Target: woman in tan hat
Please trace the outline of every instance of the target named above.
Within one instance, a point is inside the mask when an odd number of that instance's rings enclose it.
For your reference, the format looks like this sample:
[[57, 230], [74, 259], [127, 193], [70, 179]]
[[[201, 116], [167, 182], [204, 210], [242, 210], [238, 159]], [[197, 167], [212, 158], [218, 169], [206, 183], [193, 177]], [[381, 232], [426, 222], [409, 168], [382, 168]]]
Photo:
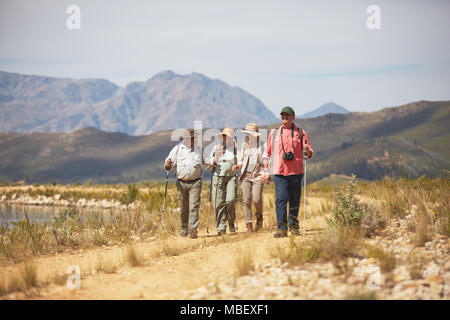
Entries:
[[243, 195], [243, 201], [244, 213], [246, 221], [247, 231], [249, 233], [253, 232], [253, 228], [252, 211], [251, 207], [253, 201], [256, 211], [256, 221], [255, 232], [261, 229], [263, 221], [263, 207], [262, 194], [264, 184], [261, 184], [261, 177], [263, 173], [262, 158], [264, 149], [260, 144], [260, 135], [258, 126], [253, 123], [249, 123], [242, 132], [247, 135], [238, 158], [238, 162], [234, 169], [238, 169], [242, 168], [238, 181], [241, 181], [241, 187]]
[[236, 175], [237, 170], [233, 167], [237, 162], [236, 144], [234, 138], [233, 129], [229, 128], [225, 128], [222, 132], [217, 135], [222, 137], [221, 143], [216, 144], [212, 150], [210, 156], [206, 159], [205, 163], [214, 167], [213, 182], [213, 203], [216, 220], [216, 227], [220, 236], [226, 233], [227, 220], [229, 226], [230, 232], [236, 232], [235, 221], [236, 216], [235, 212], [236, 192]]

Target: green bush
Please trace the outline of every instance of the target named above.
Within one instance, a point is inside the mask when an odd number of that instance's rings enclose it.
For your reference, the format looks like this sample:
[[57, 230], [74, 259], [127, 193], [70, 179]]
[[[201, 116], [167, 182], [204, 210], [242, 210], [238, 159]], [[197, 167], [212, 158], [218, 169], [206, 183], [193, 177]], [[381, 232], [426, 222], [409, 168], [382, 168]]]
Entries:
[[128, 187], [128, 192], [122, 195], [121, 199], [120, 197], [120, 202], [123, 204], [128, 204], [133, 203], [136, 199], [139, 193], [139, 191], [138, 187], [134, 184], [129, 184]]
[[333, 224], [345, 226], [356, 226], [360, 224], [361, 219], [363, 215], [363, 209], [358, 203], [354, 196], [355, 192], [356, 180], [356, 176], [352, 174], [352, 178], [347, 188], [346, 195], [342, 189], [337, 189], [335, 197], [335, 205], [333, 211], [333, 218], [328, 221]]

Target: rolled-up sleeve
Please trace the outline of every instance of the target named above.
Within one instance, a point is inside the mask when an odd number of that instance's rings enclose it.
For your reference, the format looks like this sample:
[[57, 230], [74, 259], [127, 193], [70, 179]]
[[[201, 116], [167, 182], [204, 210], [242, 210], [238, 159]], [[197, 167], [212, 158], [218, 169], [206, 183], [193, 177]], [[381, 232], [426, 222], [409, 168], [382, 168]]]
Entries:
[[176, 158], [175, 160], [176, 154], [176, 150], [178, 146], [177, 144], [175, 147], [173, 147], [169, 153], [168, 157], [166, 158], [164, 162], [164, 167], [165, 165], [165, 164], [169, 159], [172, 160], [172, 168], [173, 168], [175, 164], [176, 166]]
[[215, 150], [217, 145], [215, 145], [211, 150], [210, 154], [209, 155], [205, 160], [206, 161], [204, 161], [206, 165], [210, 166], [214, 166], [213, 157], [214, 159]]

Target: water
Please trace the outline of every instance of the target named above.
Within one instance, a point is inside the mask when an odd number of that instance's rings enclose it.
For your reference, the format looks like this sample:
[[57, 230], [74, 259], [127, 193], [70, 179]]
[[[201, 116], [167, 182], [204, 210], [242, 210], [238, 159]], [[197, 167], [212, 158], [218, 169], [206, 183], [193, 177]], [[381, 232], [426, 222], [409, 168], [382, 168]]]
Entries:
[[[0, 204], [0, 222], [3, 226], [7, 225], [12, 228], [14, 222], [25, 221], [27, 215], [30, 222], [39, 224], [46, 223], [51, 223], [54, 218], [58, 216], [60, 212], [68, 209], [65, 207], [43, 206], [27, 205], [10, 205]], [[110, 217], [117, 213], [111, 209], [95, 209], [77, 208], [77, 210], [82, 216], [84, 212], [100, 211], [106, 217]]]

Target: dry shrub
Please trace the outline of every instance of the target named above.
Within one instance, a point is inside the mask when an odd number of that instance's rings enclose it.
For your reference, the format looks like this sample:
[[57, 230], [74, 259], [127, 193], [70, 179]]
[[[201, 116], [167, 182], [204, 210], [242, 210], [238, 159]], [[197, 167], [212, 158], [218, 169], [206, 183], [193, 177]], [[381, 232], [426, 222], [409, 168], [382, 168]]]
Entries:
[[126, 254], [126, 261], [133, 267], [141, 266], [142, 264], [142, 259], [138, 255], [135, 250], [133, 246], [131, 244], [127, 247]]
[[373, 246], [369, 246], [367, 250], [367, 255], [377, 260], [378, 260], [379, 264], [380, 270], [385, 273], [391, 272], [395, 268], [396, 264], [396, 260], [395, 255], [392, 251], [387, 251], [383, 249], [380, 247]]
[[248, 275], [250, 272], [255, 270], [255, 266], [252, 252], [249, 250], [241, 249], [240, 253], [235, 257], [236, 271], [236, 276], [241, 276]]

